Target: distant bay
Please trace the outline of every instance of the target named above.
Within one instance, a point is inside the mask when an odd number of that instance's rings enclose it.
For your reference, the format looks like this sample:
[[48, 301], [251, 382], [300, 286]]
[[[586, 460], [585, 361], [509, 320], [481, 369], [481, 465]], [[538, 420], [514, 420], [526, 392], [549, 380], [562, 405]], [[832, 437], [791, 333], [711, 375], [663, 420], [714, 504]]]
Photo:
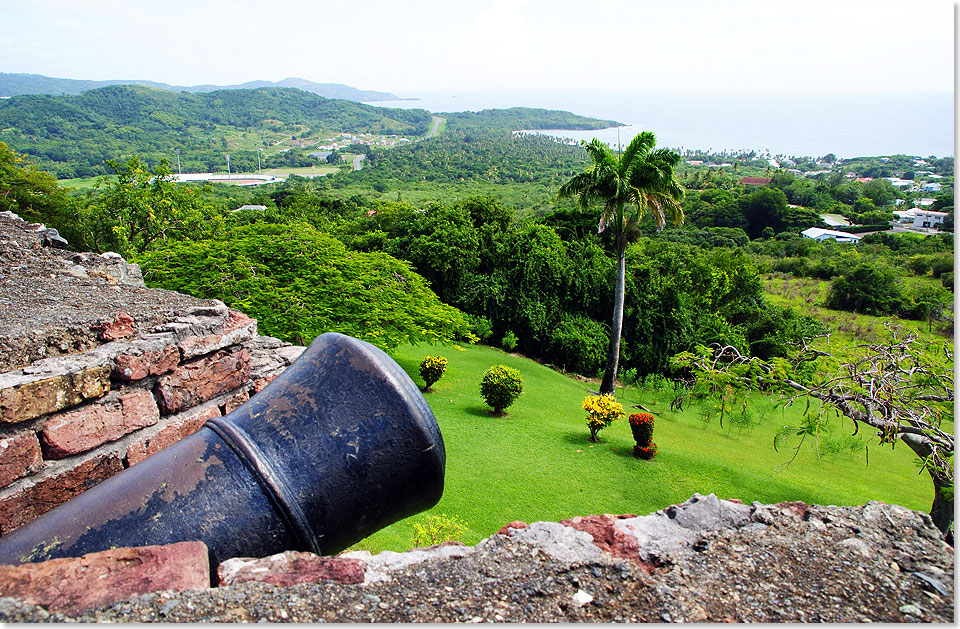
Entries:
[[[831, 152], [840, 157], [901, 154], [944, 157], [954, 155], [954, 105], [952, 93], [790, 94], [608, 92], [426, 92], [419, 94], [420, 100], [384, 101], [369, 103], [377, 106], [426, 109], [433, 112], [476, 111], [520, 106], [568, 111], [585, 116], [616, 120], [629, 126], [619, 129], [621, 143], [626, 144], [638, 132], [648, 128], [656, 133], [659, 146], [688, 149], [767, 151], [776, 154], [819, 157]], [[580, 140], [596, 137], [616, 145], [617, 129], [594, 131], [557, 131], [556, 135]]]

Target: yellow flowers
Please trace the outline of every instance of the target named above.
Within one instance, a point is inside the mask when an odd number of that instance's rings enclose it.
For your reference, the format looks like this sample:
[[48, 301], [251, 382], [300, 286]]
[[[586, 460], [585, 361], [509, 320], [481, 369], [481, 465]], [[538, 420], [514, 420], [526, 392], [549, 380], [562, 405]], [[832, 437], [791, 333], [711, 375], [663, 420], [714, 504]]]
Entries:
[[621, 404], [617, 402], [611, 394], [597, 396], [587, 396], [582, 403], [582, 407], [587, 413], [587, 425], [591, 432], [591, 441], [598, 442], [597, 435], [598, 432], [612, 423], [612, 422], [622, 418], [626, 415]]

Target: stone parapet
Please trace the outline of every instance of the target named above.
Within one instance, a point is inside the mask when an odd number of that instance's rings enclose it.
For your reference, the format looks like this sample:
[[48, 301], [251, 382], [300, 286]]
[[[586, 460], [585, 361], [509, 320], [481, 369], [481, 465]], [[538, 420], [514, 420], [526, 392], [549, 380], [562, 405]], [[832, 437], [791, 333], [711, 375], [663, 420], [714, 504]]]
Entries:
[[[7, 533], [117, 473], [200, 429], [206, 420], [232, 412], [291, 364], [304, 349], [258, 334], [256, 321], [216, 300], [204, 300], [144, 286], [139, 269], [114, 254], [103, 256], [54, 249], [42, 226], [31, 225], [8, 213], [0, 213], [0, 262], [15, 261], [16, 276], [0, 265], [0, 353], [6, 362], [0, 362], [0, 535]], [[19, 304], [19, 309], [5, 309], [5, 304]]]

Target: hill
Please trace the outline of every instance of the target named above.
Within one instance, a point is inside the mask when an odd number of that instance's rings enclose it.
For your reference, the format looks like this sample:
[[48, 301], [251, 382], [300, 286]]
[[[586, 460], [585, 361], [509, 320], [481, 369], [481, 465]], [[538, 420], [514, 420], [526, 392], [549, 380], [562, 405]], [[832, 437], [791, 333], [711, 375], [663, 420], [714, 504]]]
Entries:
[[12, 96], [32, 94], [73, 95], [86, 91], [114, 85], [140, 85], [177, 92], [201, 93], [227, 89], [255, 89], [265, 87], [287, 87], [296, 88], [325, 97], [363, 102], [403, 100], [390, 93], [368, 90], [360, 90], [347, 85], [335, 83], [318, 83], [295, 77], [289, 77], [279, 81], [256, 80], [239, 84], [222, 86], [207, 84], [191, 86], [179, 86], [144, 80], [115, 79], [96, 81], [49, 77], [37, 74], [17, 73], [0, 73], [0, 96]]
[[37, 165], [61, 178], [110, 174], [106, 160], [124, 160], [136, 154], [152, 164], [164, 157], [174, 163], [179, 149], [184, 169], [209, 171], [223, 167], [225, 152], [231, 152], [236, 170], [256, 167], [257, 147], [265, 147], [265, 158], [291, 148], [278, 146], [285, 140], [297, 139], [304, 146], [325, 131], [423, 136], [428, 131], [432, 118], [427, 110], [379, 108], [342, 99], [329, 99], [293, 88], [267, 88], [226, 90], [198, 93], [179, 93], [143, 86], [107, 86], [73, 95], [22, 95], [0, 101], [0, 141], [31, 157]]

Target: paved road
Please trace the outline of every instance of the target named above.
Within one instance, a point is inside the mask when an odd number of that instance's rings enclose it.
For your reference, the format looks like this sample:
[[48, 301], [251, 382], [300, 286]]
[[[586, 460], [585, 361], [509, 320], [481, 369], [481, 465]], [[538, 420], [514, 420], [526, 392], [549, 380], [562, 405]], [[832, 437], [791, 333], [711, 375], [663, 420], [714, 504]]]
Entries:
[[354, 157], [353, 162], [353, 171], [357, 171], [361, 170], [362, 166], [362, 162], [365, 158], [365, 154], [361, 154]]

